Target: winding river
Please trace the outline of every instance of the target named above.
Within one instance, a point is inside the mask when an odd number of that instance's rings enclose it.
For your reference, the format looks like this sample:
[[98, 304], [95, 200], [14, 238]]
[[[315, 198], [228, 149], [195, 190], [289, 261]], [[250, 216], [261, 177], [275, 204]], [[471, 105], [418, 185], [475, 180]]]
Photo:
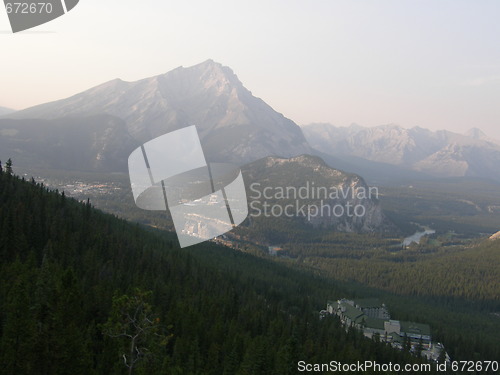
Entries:
[[420, 242], [421, 238], [427, 235], [434, 234], [435, 230], [428, 228], [425, 229], [425, 230], [421, 232], [417, 232], [411, 236], [407, 237], [403, 240], [403, 246], [408, 246], [412, 243], [414, 242], [418, 244]]

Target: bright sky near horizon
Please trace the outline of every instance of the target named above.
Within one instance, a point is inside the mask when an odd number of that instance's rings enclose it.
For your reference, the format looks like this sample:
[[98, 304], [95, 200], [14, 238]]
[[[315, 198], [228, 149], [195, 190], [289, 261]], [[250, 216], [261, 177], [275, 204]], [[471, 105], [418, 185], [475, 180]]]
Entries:
[[18, 109], [66, 97], [115, 78], [130, 81], [164, 73], [179, 66], [191, 66], [210, 58], [232, 68], [246, 87], [277, 110], [297, 123], [326, 122], [341, 126], [357, 123], [366, 126], [394, 123], [407, 127], [419, 126], [436, 130], [445, 129], [461, 132], [477, 126], [490, 135], [500, 140], [500, 0], [338, 0], [286, 1], [270, 0], [236, 1], [80, 0], [79, 4], [65, 16], [25, 32], [12, 35], [6, 12], [0, 7], [0, 106]]

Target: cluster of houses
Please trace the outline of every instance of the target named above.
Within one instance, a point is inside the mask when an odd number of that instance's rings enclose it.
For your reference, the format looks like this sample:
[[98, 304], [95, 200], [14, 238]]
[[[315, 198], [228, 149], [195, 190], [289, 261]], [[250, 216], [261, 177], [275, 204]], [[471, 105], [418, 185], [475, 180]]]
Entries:
[[336, 301], [328, 301], [326, 310], [320, 311], [320, 317], [324, 317], [330, 315], [335, 315], [339, 317], [343, 325], [347, 327], [353, 327], [362, 331], [365, 337], [371, 338], [378, 336], [380, 341], [389, 343], [394, 347], [402, 350], [406, 347], [415, 352], [419, 352], [428, 359], [437, 361], [441, 357], [446, 360], [450, 360], [442, 344], [433, 342], [429, 325], [420, 323], [401, 321], [391, 319], [387, 306], [375, 298], [354, 300], [343, 299]]

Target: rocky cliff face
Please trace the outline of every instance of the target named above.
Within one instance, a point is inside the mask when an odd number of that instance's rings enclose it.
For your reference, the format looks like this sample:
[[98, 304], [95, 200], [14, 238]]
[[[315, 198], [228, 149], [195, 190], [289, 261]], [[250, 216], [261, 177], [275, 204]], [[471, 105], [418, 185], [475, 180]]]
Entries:
[[288, 159], [269, 157], [246, 166], [244, 170], [250, 209], [250, 215], [257, 218], [276, 219], [285, 218], [297, 220], [310, 224], [314, 227], [347, 232], [373, 232], [382, 231], [393, 226], [384, 215], [378, 200], [378, 189], [374, 187], [369, 187], [360, 176], [343, 172], [329, 167], [320, 158], [305, 155]]
[[500, 231], [498, 232], [497, 232], [488, 238], [491, 240], [495, 240], [494, 241], [500, 240]]

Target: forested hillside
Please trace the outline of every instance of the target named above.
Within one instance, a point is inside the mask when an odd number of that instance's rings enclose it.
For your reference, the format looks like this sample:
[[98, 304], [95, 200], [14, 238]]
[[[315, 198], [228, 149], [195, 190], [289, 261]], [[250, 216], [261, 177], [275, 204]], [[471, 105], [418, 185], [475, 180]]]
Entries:
[[344, 330], [336, 319], [318, 320], [318, 309], [323, 307], [326, 300], [345, 293], [326, 280], [210, 243], [180, 251], [170, 234], [150, 231], [94, 209], [88, 204], [77, 202], [32, 181], [23, 181], [4, 170], [0, 176], [0, 374], [72, 374], [281, 374], [296, 374], [298, 360], [321, 363], [337, 360], [345, 363], [375, 359], [381, 363], [411, 363], [419, 359], [361, 337], [359, 333]]
[[431, 296], [472, 301], [491, 311], [500, 311], [500, 271], [498, 267], [500, 263], [500, 241], [479, 240], [467, 245], [462, 244], [442, 246], [446, 236], [429, 239], [424, 237], [419, 245], [415, 243], [404, 249], [392, 239], [386, 239], [374, 236], [333, 233], [324, 237], [314, 238], [315, 242], [286, 244], [284, 248], [301, 263], [308, 264], [323, 270], [334, 279], [343, 280], [354, 280], [362, 284], [396, 293], [417, 296]]

